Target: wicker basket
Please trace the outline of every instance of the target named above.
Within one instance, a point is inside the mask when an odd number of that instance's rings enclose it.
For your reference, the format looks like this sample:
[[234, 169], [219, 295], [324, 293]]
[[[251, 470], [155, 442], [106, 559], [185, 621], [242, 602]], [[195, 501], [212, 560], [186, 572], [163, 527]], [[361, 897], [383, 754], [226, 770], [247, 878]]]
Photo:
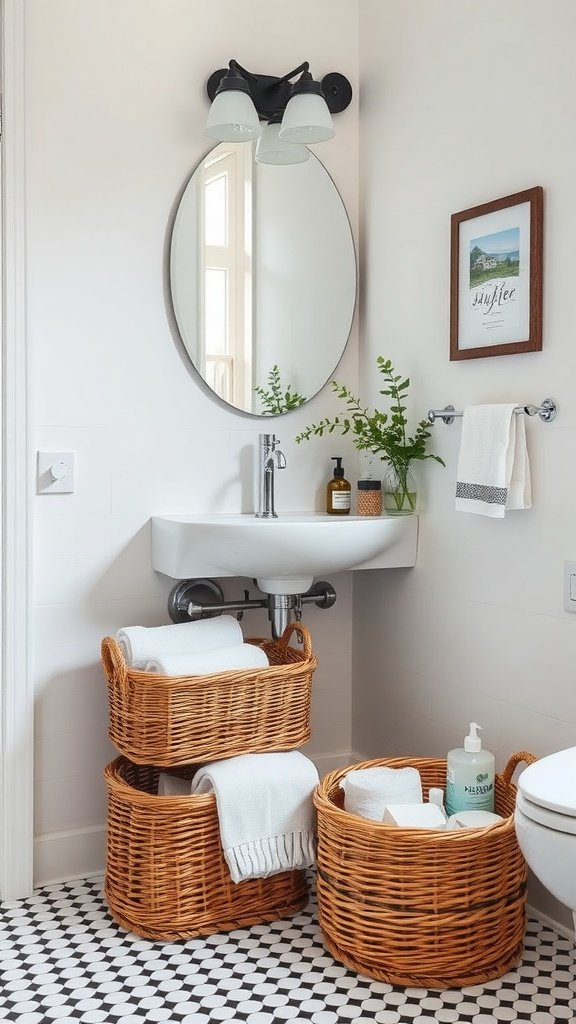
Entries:
[[[316, 789], [314, 801], [318, 814], [318, 894], [319, 918], [327, 947], [336, 959], [357, 971], [387, 983], [437, 989], [480, 984], [504, 974], [521, 960], [525, 927], [526, 865], [516, 841], [513, 818], [516, 790], [510, 779], [519, 761], [534, 762], [534, 756], [523, 752], [513, 755], [502, 774], [496, 776], [495, 809], [505, 820], [487, 828], [446, 831], [405, 829], [369, 820], [344, 811], [340, 780], [351, 770], [350, 766], [328, 774]], [[355, 767], [386, 766], [396, 768], [412, 765], [420, 771], [425, 798], [430, 786], [446, 786], [446, 760], [396, 758], [363, 762]]]
[[105, 895], [112, 917], [124, 928], [146, 938], [170, 941], [230, 930], [276, 919], [296, 913], [308, 902], [308, 888], [305, 871], [290, 871], [264, 878], [233, 884], [222, 853], [215, 795], [157, 797], [158, 769], [133, 764], [120, 756], [105, 768], [105, 777], [108, 793], [108, 829]]
[[[297, 749], [310, 738], [310, 716], [312, 676], [317, 664], [308, 630], [302, 624], [290, 624], [279, 640], [251, 639], [246, 641], [261, 647], [267, 655], [271, 667], [199, 676], [164, 676], [128, 668], [118, 644], [108, 636], [102, 642], [102, 658], [108, 681], [109, 713], [109, 737], [120, 753], [137, 763], [164, 767], [211, 761], [246, 753]], [[303, 651], [288, 645], [295, 629], [300, 634]]]

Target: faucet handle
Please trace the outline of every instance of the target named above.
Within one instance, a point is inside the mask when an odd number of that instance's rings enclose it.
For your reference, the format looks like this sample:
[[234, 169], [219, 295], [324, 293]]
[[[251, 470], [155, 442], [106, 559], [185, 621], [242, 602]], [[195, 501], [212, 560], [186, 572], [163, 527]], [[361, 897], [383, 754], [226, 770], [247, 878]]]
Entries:
[[279, 443], [280, 443], [280, 439], [274, 434], [261, 433], [259, 437], [260, 446], [268, 448], [272, 453], [276, 448]]

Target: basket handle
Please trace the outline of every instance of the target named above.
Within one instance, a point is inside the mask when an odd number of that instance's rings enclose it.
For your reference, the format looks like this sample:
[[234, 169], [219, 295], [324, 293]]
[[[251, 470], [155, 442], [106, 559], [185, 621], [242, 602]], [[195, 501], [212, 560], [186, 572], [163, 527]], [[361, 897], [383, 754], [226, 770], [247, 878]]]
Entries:
[[105, 671], [109, 679], [115, 679], [122, 691], [126, 691], [128, 681], [126, 663], [120, 647], [114, 639], [110, 637], [106, 637], [102, 640], [101, 647], [101, 656]]
[[310, 634], [306, 626], [299, 622], [294, 622], [287, 625], [279, 641], [279, 646], [285, 651], [287, 648], [293, 632], [297, 631], [299, 643], [302, 643], [304, 654], [308, 660], [312, 655], [312, 642]]
[[524, 762], [529, 765], [535, 762], [538, 758], [534, 755], [526, 751], [520, 751], [511, 756], [502, 774], [503, 781], [507, 785], [510, 783], [514, 772], [519, 763]]

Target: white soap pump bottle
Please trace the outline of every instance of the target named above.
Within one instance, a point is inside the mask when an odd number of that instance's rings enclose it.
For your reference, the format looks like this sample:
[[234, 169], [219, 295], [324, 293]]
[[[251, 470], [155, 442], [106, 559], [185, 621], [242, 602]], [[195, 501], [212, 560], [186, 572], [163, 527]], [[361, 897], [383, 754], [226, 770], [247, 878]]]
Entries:
[[494, 755], [490, 752], [482, 749], [481, 740], [476, 731], [482, 727], [472, 721], [469, 733], [465, 738], [463, 748], [456, 748], [448, 752], [447, 761], [446, 812], [448, 816], [460, 811], [473, 810], [494, 811], [494, 787], [495, 765]]

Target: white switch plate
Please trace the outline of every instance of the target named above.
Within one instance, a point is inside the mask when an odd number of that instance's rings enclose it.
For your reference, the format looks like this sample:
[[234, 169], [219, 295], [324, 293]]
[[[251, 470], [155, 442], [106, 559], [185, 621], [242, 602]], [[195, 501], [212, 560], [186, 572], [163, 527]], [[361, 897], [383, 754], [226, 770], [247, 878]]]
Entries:
[[571, 612], [576, 612], [576, 562], [572, 561], [564, 561], [564, 610]]
[[45, 452], [37, 451], [37, 494], [60, 493], [72, 493], [75, 489], [75, 452]]

